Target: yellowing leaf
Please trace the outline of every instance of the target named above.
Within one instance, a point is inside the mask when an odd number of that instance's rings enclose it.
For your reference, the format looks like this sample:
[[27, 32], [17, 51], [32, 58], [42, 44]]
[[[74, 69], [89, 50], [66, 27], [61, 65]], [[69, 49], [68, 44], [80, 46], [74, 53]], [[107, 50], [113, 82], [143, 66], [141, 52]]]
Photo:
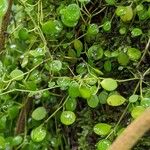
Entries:
[[126, 100], [125, 98], [120, 95], [112, 95], [108, 97], [107, 101], [108, 105], [115, 106], [119, 106], [123, 104]]
[[104, 79], [101, 83], [101, 86], [104, 87], [102, 88], [108, 91], [112, 91], [116, 89], [118, 85], [117, 84], [116, 80], [109, 78]]

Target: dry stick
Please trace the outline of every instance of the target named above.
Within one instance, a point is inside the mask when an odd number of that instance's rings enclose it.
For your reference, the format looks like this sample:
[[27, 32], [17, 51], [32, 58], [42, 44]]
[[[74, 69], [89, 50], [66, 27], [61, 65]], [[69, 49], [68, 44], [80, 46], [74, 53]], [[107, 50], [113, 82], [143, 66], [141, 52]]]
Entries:
[[12, 5], [13, 5], [13, 0], [8, 0], [8, 7], [7, 11], [4, 16], [2, 20], [0, 31], [0, 52], [4, 49], [5, 45], [5, 41], [7, 28], [9, 24], [10, 17]]
[[136, 143], [144, 134], [146, 132], [150, 129], [150, 108], [149, 108], [144, 111], [146, 112], [143, 112], [141, 116], [140, 116], [129, 125], [123, 132], [114, 142], [109, 149], [110, 150], [130, 150]]
[[27, 97], [24, 103], [24, 105], [20, 112], [16, 125], [15, 135], [17, 135], [23, 133], [25, 130], [26, 123], [27, 117], [29, 114], [32, 108], [32, 99]]

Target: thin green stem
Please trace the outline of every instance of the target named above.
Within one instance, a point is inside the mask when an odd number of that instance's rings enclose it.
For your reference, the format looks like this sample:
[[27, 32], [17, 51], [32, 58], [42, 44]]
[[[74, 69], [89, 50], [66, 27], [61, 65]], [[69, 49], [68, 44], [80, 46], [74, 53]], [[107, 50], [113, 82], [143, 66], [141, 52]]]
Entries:
[[[48, 122], [53, 116], [55, 116], [56, 113], [62, 108], [63, 108], [63, 107], [67, 101], [69, 97], [70, 96], [68, 96], [61, 106], [57, 109], [55, 109], [57, 110], [53, 112], [42, 124], [43, 126], [43, 124]], [[60, 104], [62, 102], [61, 100]]]
[[[47, 42], [40, 27], [33, 18], [30, 12], [27, 11], [27, 9], [26, 4], [26, 3], [21, 0], [20, 0], [22, 5], [25, 7], [23, 8], [26, 8], [25, 11], [26, 9], [26, 12], [30, 18], [35, 27], [36, 30], [37, 28], [38, 34], [39, 34], [41, 39], [43, 42], [45, 50], [46, 50], [47, 44]], [[50, 58], [52, 58], [51, 54], [49, 50], [46, 51], [49, 53]], [[40, 2], [36, 3], [39, 4], [39, 3]]]
[[145, 56], [149, 49], [150, 43], [150, 38], [149, 38], [144, 50], [144, 52], [141, 58], [136, 67], [137, 69], [139, 67]]
[[[36, 94], [37, 93], [41, 93], [45, 91], [51, 90], [52, 89], [57, 88], [60, 86], [55, 86], [53, 87], [47, 88], [39, 90], [34, 91], [30, 90], [18, 89], [14, 89], [1, 93], [0, 92], [0, 96], [8, 94], [14, 92], [21, 92], [28, 93], [32, 93]], [[61, 95], [50, 92], [50, 94], [56, 96], [61, 97]]]
[[105, 10], [107, 8], [105, 7], [103, 8], [97, 12], [93, 14], [92, 13], [92, 17], [93, 17], [99, 14]]
[[[113, 134], [114, 134], [117, 128], [126, 114], [129, 107], [131, 103], [129, 102], [122, 114], [119, 119], [113, 130], [112, 130], [106, 138], [107, 139]], [[141, 81], [139, 81], [136, 86], [133, 92], [133, 94], [135, 94], [139, 86], [140, 82]]]

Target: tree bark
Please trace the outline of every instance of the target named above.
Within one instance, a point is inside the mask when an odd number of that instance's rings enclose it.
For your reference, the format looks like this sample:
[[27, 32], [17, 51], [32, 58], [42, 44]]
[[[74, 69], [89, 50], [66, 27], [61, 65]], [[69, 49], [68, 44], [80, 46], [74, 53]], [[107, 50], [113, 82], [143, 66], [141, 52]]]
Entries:
[[6, 34], [8, 25], [9, 25], [10, 18], [12, 5], [13, 5], [13, 0], [8, 0], [8, 7], [6, 12], [2, 19], [2, 21], [0, 29], [0, 52], [5, 48]]

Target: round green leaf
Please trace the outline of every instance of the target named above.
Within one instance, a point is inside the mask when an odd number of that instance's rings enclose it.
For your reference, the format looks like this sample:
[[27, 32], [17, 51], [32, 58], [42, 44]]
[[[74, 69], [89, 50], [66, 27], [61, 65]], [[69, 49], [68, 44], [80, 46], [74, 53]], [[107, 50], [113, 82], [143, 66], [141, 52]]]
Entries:
[[35, 91], [37, 88], [36, 82], [34, 81], [27, 81], [23, 83], [25, 84], [24, 85], [27, 90], [30, 90]]
[[112, 68], [112, 66], [111, 61], [108, 60], [104, 62], [104, 67], [105, 71], [110, 72]]
[[135, 119], [141, 115], [145, 110], [145, 107], [141, 106], [136, 106], [136, 108], [135, 106], [131, 112], [131, 116]]
[[131, 32], [132, 36], [135, 37], [140, 36], [142, 34], [142, 30], [139, 28], [134, 28]]
[[81, 53], [81, 52], [83, 49], [83, 45], [81, 41], [77, 39], [74, 41], [74, 47], [77, 53], [77, 57], [80, 57]]
[[68, 27], [75, 27], [77, 24], [80, 17], [80, 9], [78, 5], [76, 4], [71, 4], [69, 5], [65, 8], [60, 11], [61, 15], [61, 19], [65, 26], [66, 25]]
[[45, 118], [47, 113], [45, 108], [43, 107], [39, 107], [35, 109], [32, 113], [32, 118], [35, 120], [41, 120]]
[[[140, 21], [145, 20], [149, 18], [149, 11], [145, 10], [147, 9], [142, 9], [144, 10], [138, 12], [137, 15], [138, 13], [139, 20], [142, 20]], [[150, 10], [149, 8], [148, 10]]]
[[75, 116], [74, 112], [70, 111], [63, 111], [61, 114], [60, 118], [61, 122], [65, 125], [70, 125], [74, 123], [76, 119], [76, 114]]
[[87, 100], [88, 107], [89, 106], [92, 108], [94, 108], [98, 106], [99, 102], [98, 96], [97, 95], [93, 95], [88, 99]]
[[104, 123], [99, 123], [95, 125], [93, 129], [96, 134], [99, 135], [103, 136], [108, 135], [111, 130], [111, 125]]
[[121, 20], [125, 22], [131, 21], [133, 17], [133, 10], [131, 6], [126, 6], [125, 9], [125, 14], [120, 16]]
[[111, 57], [118, 57], [119, 53], [119, 51], [117, 50], [111, 52]]
[[[32, 56], [36, 58], [36, 57], [41, 57], [45, 55], [45, 52], [43, 48], [40, 48], [40, 47], [36, 48], [35, 50], [30, 50], [29, 53]], [[38, 59], [34, 59], [34, 60], [38, 60]], [[40, 59], [39, 59], [40, 60]]]
[[12, 119], [16, 118], [19, 112], [19, 107], [14, 105], [15, 106], [13, 106], [9, 108], [8, 109], [8, 115], [10, 119]]
[[99, 28], [97, 24], [90, 24], [88, 27], [87, 31], [87, 35], [94, 36], [98, 34], [99, 32]]
[[129, 59], [128, 55], [124, 54], [126, 53], [121, 52], [118, 56], [117, 59], [119, 64], [123, 66], [125, 66], [129, 63]]
[[135, 48], [128, 48], [127, 55], [129, 56], [129, 60], [130, 59], [133, 61], [138, 61], [136, 60], [140, 59], [141, 55], [141, 51]]
[[139, 12], [143, 10], [144, 8], [143, 4], [140, 4], [136, 6], [136, 10]]
[[107, 50], [104, 52], [104, 55], [109, 58], [111, 57], [111, 51]]
[[104, 22], [103, 26], [103, 30], [106, 31], [110, 31], [111, 27], [111, 21], [108, 21]]
[[91, 46], [88, 50], [87, 54], [89, 59], [98, 60], [102, 58], [103, 56], [103, 49], [98, 45], [95, 45]]
[[129, 102], [133, 103], [137, 101], [139, 97], [138, 95], [131, 95], [129, 98]]
[[108, 93], [105, 91], [101, 91], [103, 92], [100, 92], [99, 96], [98, 94], [99, 102], [102, 104], [106, 104], [107, 103]]
[[49, 96], [51, 96], [49, 91], [43, 91], [42, 94], [42, 98], [46, 99], [49, 98], [51, 97]]
[[97, 150], [108, 150], [109, 146], [110, 148], [111, 142], [109, 140], [105, 139], [101, 140], [95, 145], [97, 146]]
[[87, 72], [87, 68], [85, 63], [79, 63], [81, 64], [77, 65], [76, 70], [77, 73], [81, 75], [81, 74], [85, 74]]
[[91, 86], [96, 84], [97, 82], [97, 78], [96, 77], [89, 74], [88, 73], [85, 77], [85, 80], [86, 84], [91, 85]]
[[70, 97], [76, 97], [80, 96], [79, 85], [78, 83], [74, 81], [74, 82], [71, 83], [68, 90], [68, 93]]
[[24, 68], [26, 67], [29, 61], [28, 56], [24, 56], [23, 61], [22, 59], [21, 67]]
[[12, 141], [13, 146], [16, 146], [22, 143], [23, 139], [20, 135], [18, 135], [14, 137]]
[[4, 150], [6, 147], [6, 142], [4, 138], [5, 137], [0, 136], [0, 149]]
[[[77, 56], [77, 55], [74, 49], [69, 49], [68, 52], [68, 56], [71, 57], [76, 58]], [[73, 61], [72, 59], [71, 61]]]
[[115, 12], [117, 16], [122, 16], [126, 14], [126, 7], [124, 6], [118, 6]]
[[62, 68], [62, 62], [59, 60], [53, 60], [51, 63], [51, 71], [55, 72], [59, 72]]
[[57, 83], [57, 84], [60, 88], [62, 90], [66, 90], [70, 85], [70, 78], [68, 77], [61, 77], [63, 78], [58, 78]]
[[50, 20], [46, 22], [42, 25], [42, 30], [44, 33], [53, 37], [57, 37], [60, 33], [62, 31], [63, 27], [60, 21], [56, 20]]
[[113, 106], [119, 106], [123, 104], [126, 100], [125, 98], [119, 95], [112, 95], [108, 97], [107, 101], [108, 105]]
[[111, 78], [107, 78], [105, 79], [101, 82], [101, 86], [104, 87], [102, 88], [108, 91], [111, 91], [115, 90], [118, 86], [117, 81]]
[[29, 38], [29, 34], [26, 28], [21, 28], [23, 29], [20, 29], [18, 33], [19, 39], [23, 40], [27, 40]]
[[126, 34], [127, 30], [125, 27], [121, 27], [119, 30], [119, 33], [122, 35]]
[[75, 40], [74, 41], [74, 46], [75, 50], [77, 50], [82, 51], [83, 49], [83, 45], [81, 41], [77, 39]]
[[46, 136], [46, 130], [42, 127], [38, 127], [34, 129], [33, 129], [31, 133], [31, 139], [35, 142], [39, 142], [43, 141]]
[[79, 89], [81, 97], [85, 99], [87, 99], [91, 97], [92, 93], [90, 87], [82, 85]]
[[66, 110], [69, 111], [74, 111], [76, 109], [77, 103], [76, 99], [74, 98], [69, 98], [66, 103], [65, 106]]
[[18, 69], [13, 70], [10, 74], [11, 78], [15, 80], [22, 80], [24, 77], [24, 75], [22, 71]]
[[[89, 75], [90, 73], [92, 77], [94, 74], [95, 78], [98, 74], [98, 77], [100, 75], [104, 75], [104, 74], [99, 68], [95, 67], [91, 67], [89, 66], [90, 71]], [[90, 59], [89, 61], [91, 61]]]
[[142, 106], [146, 108], [150, 107], [150, 98], [143, 98], [141, 101], [140, 105], [141, 103], [141, 107]]
[[55, 86], [55, 82], [53, 82], [49, 81], [48, 83], [48, 87], [51, 88], [53, 88]]
[[94, 85], [90, 87], [91, 92], [91, 96], [97, 93], [98, 91], [97, 92], [97, 87], [98, 86]]

